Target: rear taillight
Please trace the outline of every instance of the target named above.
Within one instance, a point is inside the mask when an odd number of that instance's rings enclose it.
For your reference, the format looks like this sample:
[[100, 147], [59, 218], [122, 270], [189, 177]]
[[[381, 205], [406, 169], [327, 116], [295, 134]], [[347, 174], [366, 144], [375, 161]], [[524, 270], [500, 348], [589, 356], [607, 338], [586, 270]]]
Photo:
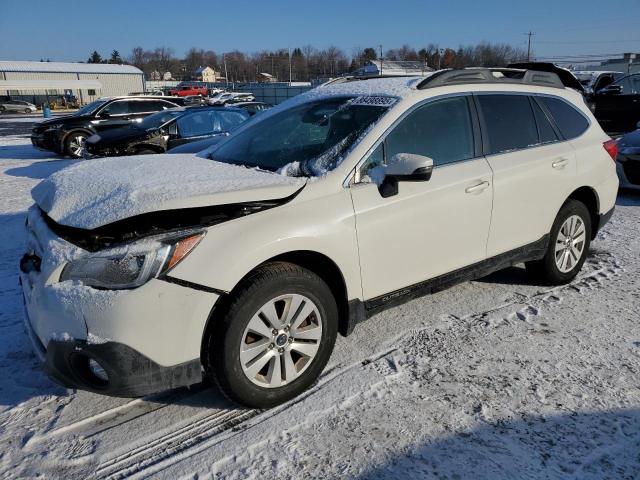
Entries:
[[614, 162], [616, 161], [617, 156], [618, 152], [618, 148], [617, 141], [612, 139], [609, 140], [603, 143], [603, 147], [611, 157]]

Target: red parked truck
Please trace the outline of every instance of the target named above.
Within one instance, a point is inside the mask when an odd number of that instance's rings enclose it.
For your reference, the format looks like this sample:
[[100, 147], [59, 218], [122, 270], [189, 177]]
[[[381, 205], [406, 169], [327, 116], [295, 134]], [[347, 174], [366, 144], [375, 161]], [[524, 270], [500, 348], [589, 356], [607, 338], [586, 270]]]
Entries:
[[204, 97], [207, 96], [208, 92], [207, 88], [204, 86], [201, 87], [197, 86], [189, 86], [186, 85], [182, 86], [178, 86], [170, 90], [169, 91], [169, 95], [182, 97], [196, 95], [200, 95]]

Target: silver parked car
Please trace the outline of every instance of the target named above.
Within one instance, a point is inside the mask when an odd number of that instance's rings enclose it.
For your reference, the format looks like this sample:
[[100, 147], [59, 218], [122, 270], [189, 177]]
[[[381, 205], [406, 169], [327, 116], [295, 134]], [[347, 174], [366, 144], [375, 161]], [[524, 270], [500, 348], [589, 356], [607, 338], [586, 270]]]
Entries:
[[27, 114], [28, 113], [33, 113], [37, 111], [37, 107], [33, 104], [25, 101], [17, 100], [10, 100], [6, 101], [0, 101], [0, 113], [19, 112]]

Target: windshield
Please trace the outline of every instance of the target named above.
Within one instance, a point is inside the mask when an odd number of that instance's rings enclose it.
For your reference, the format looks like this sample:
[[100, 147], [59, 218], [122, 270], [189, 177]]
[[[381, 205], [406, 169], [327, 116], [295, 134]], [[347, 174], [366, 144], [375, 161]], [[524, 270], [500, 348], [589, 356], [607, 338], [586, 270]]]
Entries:
[[356, 141], [363, 132], [383, 115], [395, 100], [387, 97], [361, 97], [355, 98], [336, 97], [298, 105], [265, 118], [254, 123], [231, 137], [215, 150], [214, 160], [275, 171], [294, 176], [319, 176], [336, 167], [343, 155]]
[[146, 129], [157, 128], [163, 125], [170, 120], [179, 116], [183, 115], [185, 112], [181, 110], [176, 111], [174, 110], [168, 110], [155, 113], [146, 117], [138, 124], [140, 128]]
[[108, 101], [109, 100], [97, 100], [90, 103], [80, 108], [74, 115], [79, 116], [91, 114]]

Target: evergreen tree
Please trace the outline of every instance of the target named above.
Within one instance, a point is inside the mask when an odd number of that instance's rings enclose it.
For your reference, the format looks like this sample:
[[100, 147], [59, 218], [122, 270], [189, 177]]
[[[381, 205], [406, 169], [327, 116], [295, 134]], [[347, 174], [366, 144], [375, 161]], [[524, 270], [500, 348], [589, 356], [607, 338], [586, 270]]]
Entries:
[[87, 61], [87, 63], [102, 63], [102, 58], [100, 54], [96, 51], [94, 50], [90, 56]]
[[123, 63], [123, 61], [118, 50], [113, 50], [111, 54], [111, 59], [110, 57], [109, 63], [115, 64], [119, 64]]

